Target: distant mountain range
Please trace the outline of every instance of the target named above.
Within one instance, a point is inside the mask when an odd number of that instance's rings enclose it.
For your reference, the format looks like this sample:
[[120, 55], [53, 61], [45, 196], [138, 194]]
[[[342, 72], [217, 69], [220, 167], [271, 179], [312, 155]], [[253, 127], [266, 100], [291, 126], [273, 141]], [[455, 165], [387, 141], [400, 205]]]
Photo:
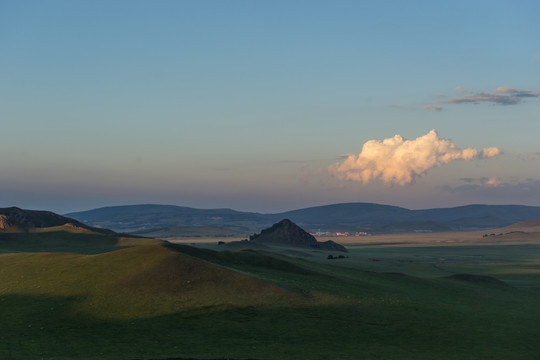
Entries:
[[540, 207], [516, 205], [470, 205], [457, 207], [414, 210], [393, 206], [370, 203], [342, 203], [301, 209], [273, 214], [266, 214], [236, 211], [231, 209], [204, 209], [167, 205], [139, 205], [106, 207], [86, 211], [69, 213], [64, 215], [91, 226], [105, 228], [120, 232], [134, 233], [143, 231], [164, 229], [181, 226], [208, 226], [225, 228], [248, 234], [259, 231], [283, 219], [289, 219], [305, 229], [314, 232], [363, 232], [376, 233], [461, 231], [499, 228], [523, 221], [540, 219]]
[[264, 215], [256, 213], [242, 212], [229, 209], [198, 209], [186, 207], [167, 205], [132, 205], [130, 206], [117, 206], [107, 207], [86, 211], [70, 213], [65, 215], [90, 225], [109, 229], [121, 232], [136, 233], [142, 234], [148, 230], [163, 230], [174, 227], [183, 226], [202, 226], [223, 227], [239, 231], [245, 234], [254, 231], [258, 231], [275, 223]]

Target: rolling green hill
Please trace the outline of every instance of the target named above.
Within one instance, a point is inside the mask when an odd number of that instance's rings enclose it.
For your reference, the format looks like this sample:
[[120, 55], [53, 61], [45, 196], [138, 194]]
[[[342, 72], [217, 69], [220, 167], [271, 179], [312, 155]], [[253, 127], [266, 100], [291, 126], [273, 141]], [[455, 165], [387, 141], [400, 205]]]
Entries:
[[516, 359], [533, 358], [540, 353], [537, 341], [540, 331], [536, 325], [540, 319], [539, 294], [490, 281], [467, 281], [460, 278], [425, 279], [392, 273], [377, 273], [255, 252], [217, 252], [189, 247], [154, 243], [93, 255], [46, 253], [13, 253], [0, 255], [0, 357], [7, 359], [31, 358], [60, 359], [148, 359], [180, 357], [191, 358], [311, 359], [326, 358], [355, 359], [399, 358], [404, 359], [432, 358], [443, 359]]
[[[346, 259], [326, 260], [327, 252], [312, 248], [310, 260], [259, 250], [222, 251], [168, 243], [156, 240], [99, 234], [77, 228], [61, 226], [59, 231], [53, 228], [30, 232], [31, 238], [21, 237], [0, 255], [0, 359], [156, 359], [179, 358], [211, 359], [222, 358], [245, 359], [530, 359], [539, 357], [540, 287], [540, 257], [531, 246], [456, 248], [353, 248]], [[44, 251], [48, 243], [52, 249], [62, 243], [63, 251]], [[115, 240], [105, 244], [99, 242], [106, 236]]]

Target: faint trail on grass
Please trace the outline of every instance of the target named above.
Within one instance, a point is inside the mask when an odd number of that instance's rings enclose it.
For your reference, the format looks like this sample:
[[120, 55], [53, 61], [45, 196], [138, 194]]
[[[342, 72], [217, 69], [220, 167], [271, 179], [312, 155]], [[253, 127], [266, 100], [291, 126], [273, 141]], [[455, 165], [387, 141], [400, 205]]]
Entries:
[[450, 271], [443, 268], [436, 264], [431, 264], [431, 266], [440, 271], [450, 274], [456, 274], [452, 271]]

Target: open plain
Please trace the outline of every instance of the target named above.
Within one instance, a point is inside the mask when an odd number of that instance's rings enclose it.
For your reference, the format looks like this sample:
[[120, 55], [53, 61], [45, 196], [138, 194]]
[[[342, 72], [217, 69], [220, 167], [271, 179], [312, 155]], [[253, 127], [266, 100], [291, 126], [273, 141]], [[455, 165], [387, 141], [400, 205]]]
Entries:
[[[189, 245], [82, 230], [69, 226], [21, 234], [5, 233], [0, 238], [0, 358], [5, 359], [161, 359], [180, 358], [203, 359], [397, 359], [532, 359], [540, 355], [540, 245], [535, 228], [521, 225], [486, 237], [479, 233], [381, 235], [352, 239], [333, 238], [347, 246], [347, 253], [283, 246], [270, 246], [261, 249], [206, 242]], [[504, 235], [506, 231], [521, 232], [523, 241], [514, 239], [516, 233]]]

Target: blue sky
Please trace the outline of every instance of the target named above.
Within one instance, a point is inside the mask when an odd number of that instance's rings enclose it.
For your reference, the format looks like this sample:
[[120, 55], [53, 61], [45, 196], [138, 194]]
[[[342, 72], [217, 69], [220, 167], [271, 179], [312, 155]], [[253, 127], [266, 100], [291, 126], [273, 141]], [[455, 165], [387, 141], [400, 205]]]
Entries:
[[[228, 207], [240, 210], [271, 212], [339, 202], [367, 201], [417, 208], [456, 206], [473, 203], [540, 205], [540, 40], [539, 3], [535, 1], [370, 2], [352, 1], [4, 1], [0, 2], [0, 207], [16, 206], [65, 212], [118, 204], [161, 203], [207, 208]], [[369, 142], [382, 152], [368, 155], [363, 148]], [[484, 148], [498, 148], [496, 156], [482, 156]], [[476, 156], [465, 159], [463, 149], [477, 150]], [[403, 142], [384, 147], [394, 136], [399, 135]], [[373, 176], [363, 182], [356, 174], [368, 172]]]

